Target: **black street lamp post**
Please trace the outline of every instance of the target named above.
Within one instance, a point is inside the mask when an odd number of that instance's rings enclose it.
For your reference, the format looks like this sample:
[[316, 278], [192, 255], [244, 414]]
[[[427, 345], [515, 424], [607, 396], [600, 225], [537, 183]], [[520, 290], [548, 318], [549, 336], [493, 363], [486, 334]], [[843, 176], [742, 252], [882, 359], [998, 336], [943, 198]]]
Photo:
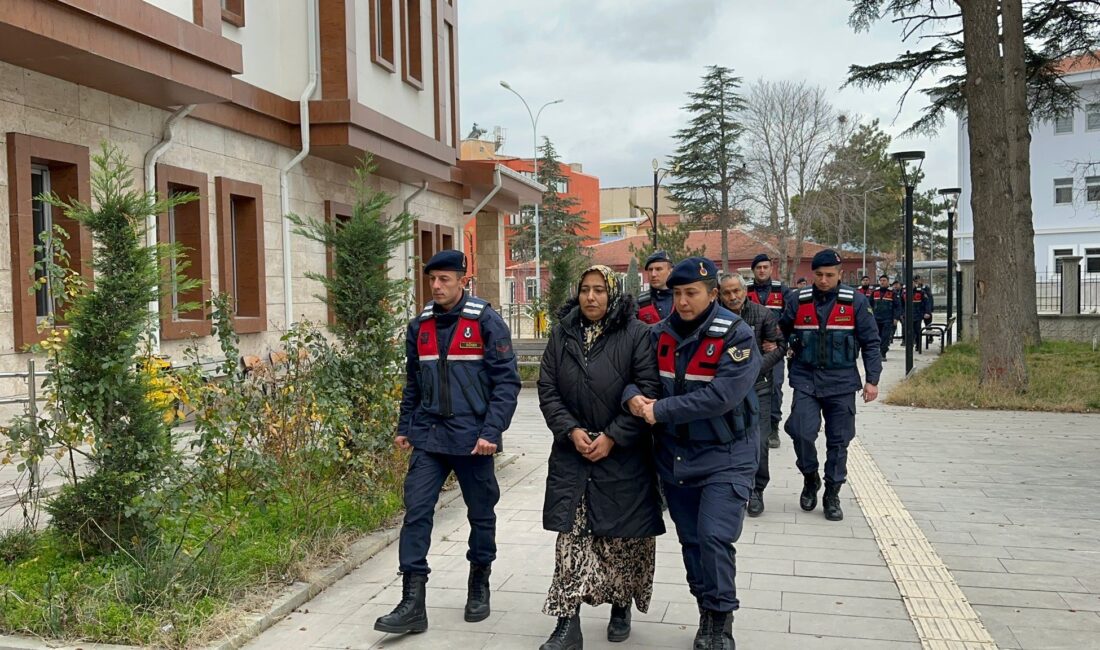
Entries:
[[[953, 315], [954, 291], [956, 272], [954, 266], [954, 243], [953, 239], [958, 200], [961, 193], [961, 188], [943, 188], [938, 192], [947, 202], [947, 272], [946, 317], [949, 323]], [[946, 332], [947, 342], [950, 346], [953, 341], [953, 328], [948, 327]]]
[[[903, 339], [906, 351], [906, 376], [912, 371], [914, 361], [913, 354], [914, 338], [912, 297], [913, 296], [913, 199], [916, 177], [925, 156], [924, 151], [904, 151], [891, 154], [892, 158], [898, 162], [905, 191], [904, 238], [905, 257], [904, 262], [904, 278], [905, 304], [903, 328]], [[916, 162], [916, 169], [911, 172], [906, 168], [908, 162]]]

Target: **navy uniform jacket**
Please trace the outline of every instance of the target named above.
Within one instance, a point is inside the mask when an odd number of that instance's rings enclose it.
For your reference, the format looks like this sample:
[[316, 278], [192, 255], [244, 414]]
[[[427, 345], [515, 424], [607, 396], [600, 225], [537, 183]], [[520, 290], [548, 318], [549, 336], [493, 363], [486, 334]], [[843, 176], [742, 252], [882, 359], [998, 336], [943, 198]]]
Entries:
[[661, 320], [667, 318], [672, 312], [672, 293], [671, 289], [656, 289], [650, 288], [647, 292], [643, 292], [638, 301], [639, 308], [652, 304], [657, 311]]
[[[408, 326], [406, 340], [406, 380], [401, 403], [397, 435], [407, 436], [413, 447], [430, 452], [458, 455], [470, 455], [479, 437], [497, 445], [499, 451], [503, 449], [502, 434], [509, 426], [516, 407], [521, 384], [509, 330], [498, 314], [486, 305], [478, 319], [484, 344], [484, 358], [480, 363], [477, 379], [481, 386], [451, 386], [451, 394], [461, 400], [470, 390], [481, 391], [473, 394], [488, 396], [484, 416], [467, 414], [444, 417], [427, 412], [422, 402], [423, 392], [420, 383], [421, 370], [417, 342], [422, 322], [422, 317], [414, 318]], [[470, 298], [464, 291], [463, 299], [441, 319], [437, 319], [437, 334], [440, 350], [448, 350], [458, 322], [457, 318]], [[425, 314], [432, 309], [434, 303], [428, 303]]]
[[[792, 388], [819, 397], [825, 397], [856, 392], [862, 389], [863, 382], [856, 367], [841, 369], [820, 369], [791, 358], [787, 377]], [[854, 294], [853, 308], [856, 318], [853, 334], [860, 350], [866, 374], [866, 383], [878, 385], [882, 369], [880, 343], [877, 324], [869, 300], [859, 292], [849, 288]], [[817, 316], [820, 322], [825, 323], [836, 301], [837, 289], [826, 293], [813, 286], [813, 293]], [[780, 324], [784, 334], [789, 338], [793, 330], [793, 326], [798, 307], [798, 293], [793, 293], [788, 297]]]
[[920, 304], [914, 304], [912, 316], [913, 320], [922, 320], [925, 316], [933, 314], [933, 301], [930, 289], [928, 285], [923, 285], [918, 288], [922, 296], [922, 300]]
[[[654, 415], [662, 431], [658, 437], [657, 452], [657, 470], [663, 482], [692, 487], [713, 483], [734, 483], [750, 490], [758, 459], [758, 447], [751, 423], [744, 432], [733, 432], [735, 418], [744, 418], [746, 423], [755, 416], [757, 401], [753, 388], [759, 371], [761, 355], [752, 330], [741, 318], [715, 303], [698, 330], [681, 340], [667, 319], [652, 327], [651, 334], [656, 346], [664, 332], [678, 341], [675, 360], [677, 373], [682, 375], [715, 318], [733, 323], [724, 337], [725, 348], [720, 355], [713, 379], [708, 382], [686, 381], [685, 393], [677, 394], [674, 379], [661, 375], [662, 397], [654, 404]], [[692, 435], [720, 430], [735, 437], [732, 442], [723, 443], [715, 439], [708, 441], [681, 438], [677, 435], [682, 426], [690, 429]], [[641, 393], [636, 386], [629, 385], [624, 389], [623, 402]]]
[[[902, 320], [904, 316], [904, 309], [900, 294], [900, 292], [889, 288], [883, 290], [880, 285], [873, 290], [871, 297], [872, 307], [877, 319], [884, 322], [889, 320], [896, 321]], [[880, 310], [877, 303], [884, 299], [879, 297], [888, 291], [892, 293], [892, 305], [890, 311]]]

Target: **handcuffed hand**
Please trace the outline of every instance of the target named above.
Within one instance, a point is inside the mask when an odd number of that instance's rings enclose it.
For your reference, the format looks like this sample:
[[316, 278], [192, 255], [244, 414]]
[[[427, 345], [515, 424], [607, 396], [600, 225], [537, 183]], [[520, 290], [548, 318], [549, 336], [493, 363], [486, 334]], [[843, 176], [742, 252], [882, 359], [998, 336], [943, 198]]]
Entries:
[[777, 349], [778, 345], [774, 342], [770, 341], [764, 341], [762, 344], [761, 349], [763, 353], [769, 353]]
[[471, 451], [471, 455], [485, 455], [490, 456], [496, 453], [497, 445], [482, 438], [478, 438], [475, 448]]
[[570, 432], [570, 437], [578, 453], [586, 456], [590, 451], [593, 445], [593, 442], [590, 438], [585, 430], [579, 428], [575, 428]]
[[597, 437], [591, 444], [587, 453], [583, 454], [586, 459], [592, 462], [597, 462], [608, 456], [615, 443], [608, 435], [604, 434]]

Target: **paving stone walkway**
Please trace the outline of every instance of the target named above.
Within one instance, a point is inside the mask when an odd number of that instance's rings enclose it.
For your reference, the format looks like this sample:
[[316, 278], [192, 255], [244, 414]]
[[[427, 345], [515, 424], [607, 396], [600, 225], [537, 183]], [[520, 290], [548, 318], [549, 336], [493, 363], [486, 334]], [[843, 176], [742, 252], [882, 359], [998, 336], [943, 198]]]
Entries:
[[[1100, 648], [1100, 512], [1091, 505], [1100, 488], [1095, 466], [1100, 459], [1100, 416], [916, 410], [875, 404], [860, 407], [856, 428], [868, 462], [877, 467], [895, 495], [966, 597], [954, 604], [965, 609], [971, 602], [996, 643], [967, 648]], [[498, 556], [493, 575], [493, 614], [484, 622], [469, 625], [462, 620], [467, 566], [464, 557], [468, 529], [460, 501], [438, 512], [430, 559], [433, 570], [428, 591], [430, 630], [422, 635], [399, 637], [373, 631], [373, 619], [389, 610], [401, 597], [395, 546], [391, 546], [246, 646], [252, 649], [349, 649], [538, 648], [555, 623], [540, 611], [553, 569], [554, 534], [541, 529], [541, 510], [549, 439], [532, 389], [525, 389], [506, 444], [520, 458], [499, 472], [503, 495], [498, 508]], [[773, 481], [766, 494], [767, 511], [759, 519], [748, 519], [737, 547], [738, 585], [742, 608], [736, 617], [735, 634], [741, 648], [887, 650], [923, 647], [910, 611], [872, 530], [849, 486], [843, 490], [844, 522], [825, 522], [820, 510], [805, 514], [796, 505], [801, 484], [788, 439], [772, 454]], [[632, 638], [625, 644], [609, 644], [604, 637], [609, 607], [581, 609], [586, 648], [689, 648], [699, 616], [686, 586], [678, 545], [671, 531], [659, 539], [654, 598], [648, 614], [635, 613]], [[885, 390], [901, 379], [901, 359], [891, 359], [882, 382]], [[924, 648], [961, 647], [933, 643], [925, 636]]]

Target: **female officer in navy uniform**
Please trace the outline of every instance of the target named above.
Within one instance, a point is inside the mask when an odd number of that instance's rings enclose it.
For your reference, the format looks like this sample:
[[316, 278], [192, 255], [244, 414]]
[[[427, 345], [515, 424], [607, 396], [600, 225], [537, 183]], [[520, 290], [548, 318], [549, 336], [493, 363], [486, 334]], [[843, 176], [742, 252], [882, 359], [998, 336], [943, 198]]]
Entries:
[[634, 386], [627, 386], [622, 397], [632, 413], [660, 426], [656, 453], [657, 467], [682, 549], [689, 587], [700, 607], [700, 625], [695, 638], [695, 648], [733, 649], [732, 612], [739, 608], [735, 587], [734, 542], [739, 538], [758, 463], [758, 435], [755, 425], [757, 403], [753, 387], [760, 368], [760, 354], [751, 328], [736, 315], [717, 304], [718, 271], [711, 260], [695, 256], [677, 264], [667, 283], [673, 290], [674, 314], [653, 327], [651, 334], [656, 344], [661, 387], [660, 399], [647, 398]]
[[[824, 512], [826, 519], [837, 522], [843, 518], [838, 492], [846, 479], [846, 461], [848, 445], [855, 435], [855, 394], [862, 386], [865, 403], [876, 399], [882, 366], [878, 328], [868, 299], [851, 287], [839, 283], [841, 258], [834, 250], [826, 249], [816, 254], [810, 262], [816, 276], [812, 286], [802, 289], [787, 303], [780, 327], [789, 338], [792, 357], [789, 370], [790, 384], [794, 391], [792, 408], [784, 429], [792, 438], [796, 454], [796, 465], [804, 477], [804, 487], [800, 497], [800, 507], [806, 511], [815, 510], [817, 503], [817, 492], [821, 485], [816, 440], [824, 416], [826, 445]], [[865, 384], [861, 378], [855, 362], [861, 353], [866, 374]]]
[[443, 250], [432, 257], [424, 268], [434, 298], [409, 325], [406, 338], [406, 377], [395, 444], [403, 449], [413, 449], [404, 486], [405, 515], [399, 541], [399, 567], [403, 577], [402, 599], [390, 614], [377, 618], [374, 629], [390, 633], [424, 632], [428, 626], [424, 593], [429, 571], [427, 560], [435, 508], [442, 485], [452, 470], [457, 477], [467, 509], [471, 528], [467, 558], [471, 564], [464, 620], [471, 622], [482, 621], [490, 615], [489, 578], [496, 551], [494, 509], [500, 494], [494, 471], [493, 455], [502, 449], [502, 434], [510, 425], [521, 385], [509, 331], [501, 318], [484, 301], [466, 294], [466, 256], [458, 250]]

